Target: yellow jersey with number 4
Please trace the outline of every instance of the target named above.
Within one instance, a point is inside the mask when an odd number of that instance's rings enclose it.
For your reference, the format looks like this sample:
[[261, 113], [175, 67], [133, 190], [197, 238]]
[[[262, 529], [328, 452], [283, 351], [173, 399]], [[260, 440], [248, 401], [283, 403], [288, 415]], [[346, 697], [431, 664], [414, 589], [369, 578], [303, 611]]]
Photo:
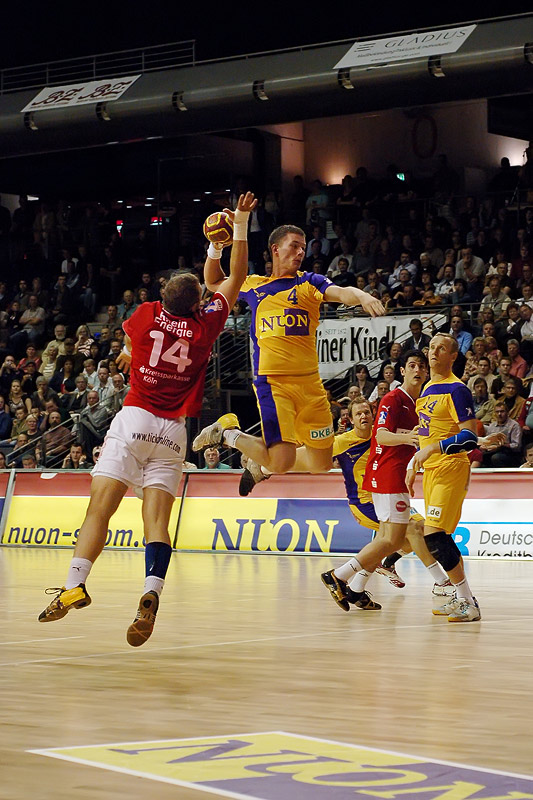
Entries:
[[332, 282], [323, 275], [307, 272], [297, 272], [295, 276], [281, 278], [252, 275], [247, 277], [238, 297], [245, 300], [251, 308], [250, 334], [253, 344], [253, 357], [254, 375], [286, 375], [295, 376], [310, 375], [318, 371], [318, 362], [315, 337], [323, 295]]
[[[424, 388], [416, 404], [416, 410], [419, 416], [419, 438], [420, 448], [447, 438], [459, 432], [461, 423], [475, 418], [472, 394], [465, 384], [453, 375], [448, 378], [438, 381], [430, 381]], [[469, 462], [467, 452], [460, 452], [452, 455], [447, 455], [439, 453], [431, 456], [424, 464], [424, 469], [439, 466], [451, 460]]]

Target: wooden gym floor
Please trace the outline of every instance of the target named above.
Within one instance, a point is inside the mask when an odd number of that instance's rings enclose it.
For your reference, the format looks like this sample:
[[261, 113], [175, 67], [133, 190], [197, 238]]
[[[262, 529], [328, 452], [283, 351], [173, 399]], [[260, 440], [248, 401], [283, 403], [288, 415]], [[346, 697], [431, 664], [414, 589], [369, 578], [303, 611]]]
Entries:
[[[431, 614], [431, 579], [416, 560], [406, 559], [397, 568], [408, 584], [404, 590], [396, 590], [383, 578], [374, 576], [369, 588], [383, 605], [382, 612], [343, 612], [332, 602], [318, 575], [345, 559], [320, 557], [195, 553], [173, 554], [154, 634], [143, 648], [128, 647], [124, 632], [134, 616], [143, 585], [144, 559], [140, 552], [104, 552], [88, 581], [93, 605], [47, 625], [37, 623], [37, 616], [49, 600], [42, 589], [62, 584], [72, 551], [62, 550], [0, 548], [0, 665], [2, 732], [0, 797], [12, 800], [96, 800], [155, 797], [159, 800], [201, 799], [205, 792], [180, 784], [156, 783], [123, 770], [118, 772], [29, 752], [51, 748], [210, 737], [276, 731], [524, 775], [532, 775], [533, 564], [523, 562], [469, 561], [466, 568], [483, 612], [483, 622], [453, 625]], [[383, 796], [428, 800], [428, 794], [354, 793], [354, 789], [336, 790], [335, 798]], [[508, 796], [488, 791], [474, 797]], [[246, 796], [228, 793], [210, 789], [217, 796]], [[471, 796], [451, 792], [445, 800]]]

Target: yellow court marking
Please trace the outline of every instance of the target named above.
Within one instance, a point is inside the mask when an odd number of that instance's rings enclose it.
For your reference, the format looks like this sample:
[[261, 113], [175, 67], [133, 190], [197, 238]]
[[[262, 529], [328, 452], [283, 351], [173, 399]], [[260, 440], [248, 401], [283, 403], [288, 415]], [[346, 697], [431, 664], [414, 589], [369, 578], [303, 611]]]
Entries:
[[352, 800], [359, 798], [415, 798], [441, 800], [533, 800], [533, 777], [448, 762], [278, 731], [156, 741], [116, 743], [29, 751], [34, 754], [65, 760], [243, 800], [290, 800], [304, 791], [306, 800]]

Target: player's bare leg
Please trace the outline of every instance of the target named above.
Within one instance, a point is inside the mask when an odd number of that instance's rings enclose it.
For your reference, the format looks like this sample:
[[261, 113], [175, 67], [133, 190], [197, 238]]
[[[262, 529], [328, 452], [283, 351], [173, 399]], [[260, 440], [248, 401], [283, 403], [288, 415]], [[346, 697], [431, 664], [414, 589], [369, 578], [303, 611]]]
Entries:
[[[452, 585], [450, 580], [441, 566], [430, 553], [427, 547], [424, 537], [424, 523], [420, 520], [412, 520], [409, 524], [406, 536], [407, 541], [413, 551], [424, 565], [434, 580], [434, 585], [432, 591], [433, 595], [446, 597], [454, 594], [449, 590]], [[401, 549], [408, 553], [405, 542]]]
[[376, 572], [388, 578], [391, 584], [401, 589], [406, 585], [397, 573], [394, 565], [404, 556], [414, 552], [427, 569], [434, 581], [432, 593], [437, 596], [449, 597], [453, 595], [452, 584], [445, 572], [440, 565], [430, 553], [424, 540], [424, 525], [422, 519], [411, 519], [407, 528], [406, 537], [399, 550], [385, 558], [381, 564], [376, 568]]
[[447, 616], [449, 622], [464, 622], [477, 621], [481, 619], [481, 615], [478, 604], [472, 593], [466, 577], [463, 560], [451, 535], [444, 531], [425, 525], [424, 534], [429, 552], [433, 553], [447, 574], [454, 588], [456, 597], [443, 605], [434, 605], [433, 614]]
[[[378, 609], [382, 607], [370, 599], [365, 589], [367, 582], [384, 557], [394, 552], [400, 548], [406, 536], [407, 523], [380, 522], [378, 533], [374, 539], [360, 550], [356, 557], [350, 559], [339, 567], [322, 574], [322, 580], [329, 590], [336, 603], [344, 610], [349, 610], [350, 603], [364, 610], [371, 609]], [[357, 601], [365, 603], [357, 606]], [[368, 605], [367, 598], [372, 605]]]
[[238, 450], [244, 457], [245, 474], [241, 482], [240, 493], [247, 496], [254, 485], [272, 474], [283, 474], [290, 471], [316, 474], [326, 472], [331, 468], [332, 456], [332, 447], [321, 449], [304, 446], [297, 448], [295, 444], [288, 442], [280, 442], [267, 447], [263, 439], [242, 432], [238, 427], [238, 420], [234, 414], [226, 414], [215, 423], [203, 429], [193, 442], [192, 448], [196, 451], [211, 445], [224, 444]]
[[136, 616], [127, 631], [126, 637], [128, 642], [131, 646], [140, 646], [151, 636], [154, 626], [159, 605], [159, 598], [163, 588], [172, 550], [168, 529], [171, 511], [175, 499], [169, 492], [153, 487], [146, 487], [143, 492], [143, 500], [142, 513], [146, 546], [145, 551], [145, 560], [146, 574], [143, 594], [140, 599]]
[[120, 481], [102, 476], [94, 476], [91, 486], [91, 496], [85, 518], [79, 533], [74, 553], [64, 586], [53, 590], [47, 590], [48, 593], [58, 592], [55, 597], [39, 616], [39, 622], [54, 621], [63, 617], [73, 608], [84, 608], [92, 602], [84, 585], [94, 563], [100, 554], [105, 544], [110, 518], [116, 511], [127, 489], [126, 485]]

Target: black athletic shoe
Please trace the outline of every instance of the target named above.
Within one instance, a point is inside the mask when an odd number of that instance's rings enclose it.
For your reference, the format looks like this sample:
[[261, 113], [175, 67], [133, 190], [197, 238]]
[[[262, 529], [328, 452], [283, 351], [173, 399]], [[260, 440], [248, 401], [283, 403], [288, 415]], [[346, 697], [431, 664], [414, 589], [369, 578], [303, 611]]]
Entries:
[[348, 597], [348, 592], [354, 594], [347, 585], [347, 583], [337, 578], [334, 573], [334, 569], [321, 574], [321, 580], [330, 592], [333, 599], [342, 610], [348, 612], [350, 608]]
[[263, 473], [259, 464], [248, 458], [243, 455], [241, 461], [244, 470], [239, 483], [239, 496], [248, 496], [251, 492], [256, 484], [264, 480], [267, 480], [270, 476]]
[[353, 605], [356, 610], [381, 610], [382, 606], [378, 603], [372, 600], [372, 599], [368, 592], [364, 591], [358, 593], [353, 591], [347, 587], [352, 597], [347, 596], [349, 603]]

